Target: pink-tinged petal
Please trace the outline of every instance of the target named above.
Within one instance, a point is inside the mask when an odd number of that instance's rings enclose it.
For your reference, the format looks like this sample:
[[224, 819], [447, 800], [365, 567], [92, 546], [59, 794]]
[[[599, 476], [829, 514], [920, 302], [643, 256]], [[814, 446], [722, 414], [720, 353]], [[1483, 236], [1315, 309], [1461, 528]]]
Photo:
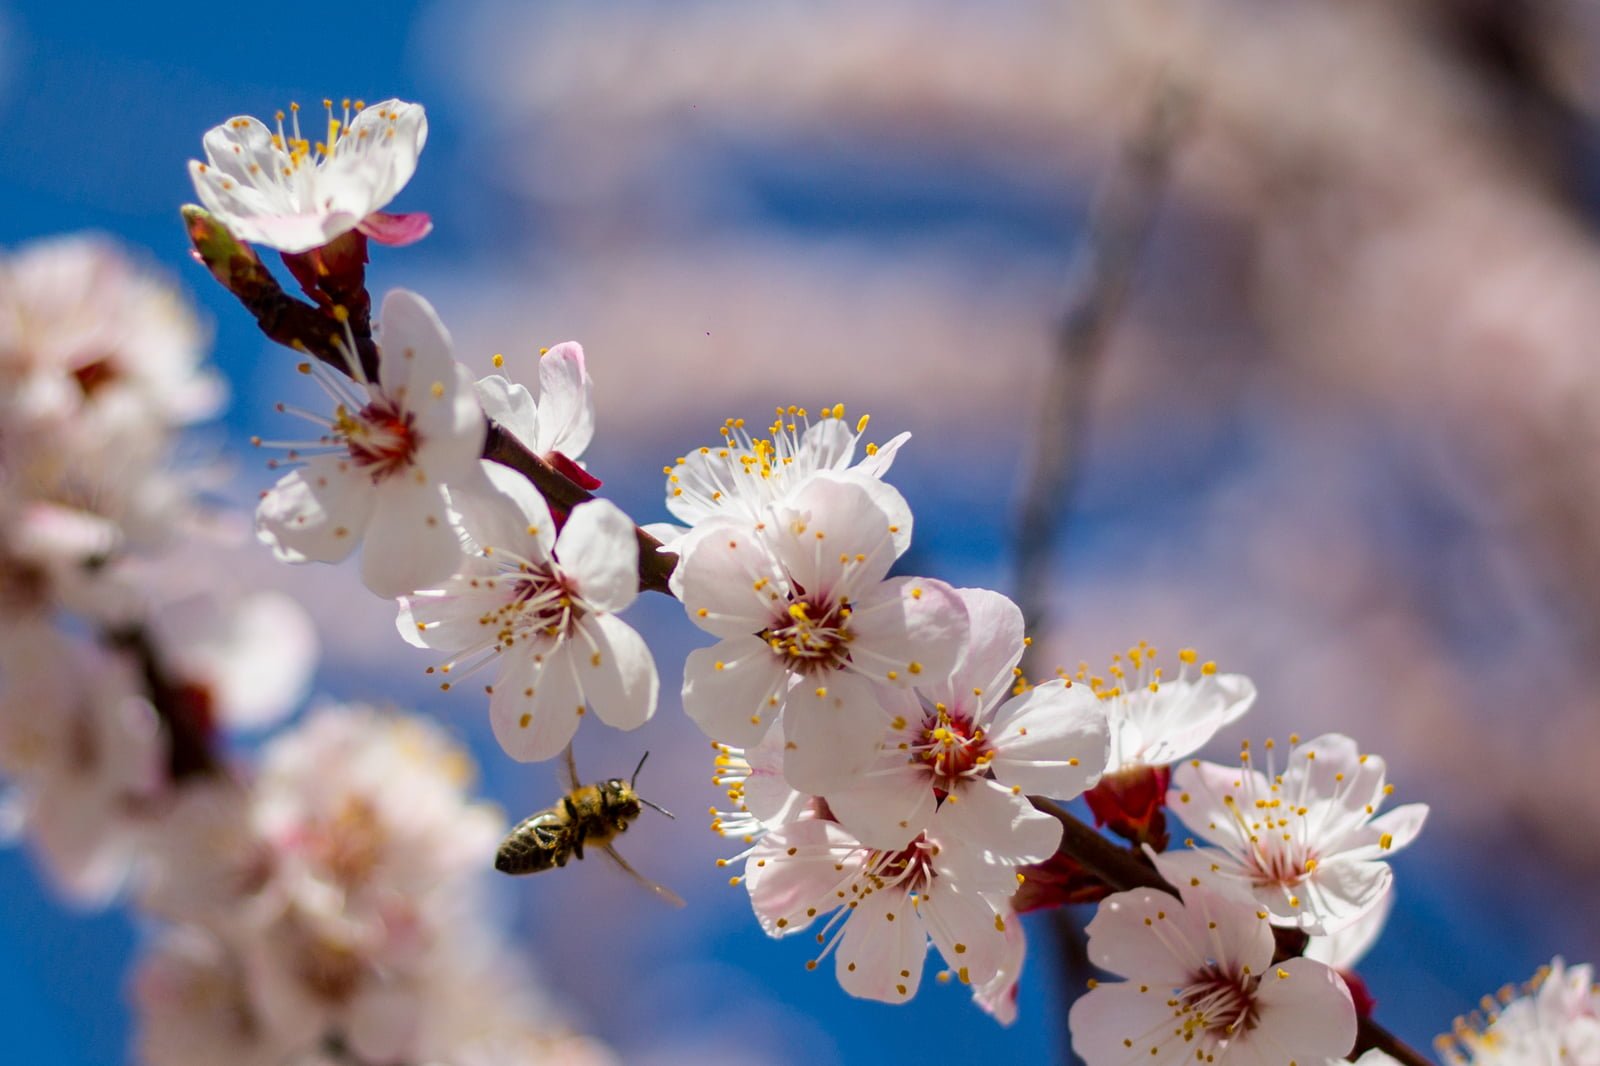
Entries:
[[926, 954], [927, 935], [909, 899], [901, 893], [891, 889], [868, 894], [846, 921], [836, 954], [836, 974], [841, 987], [851, 996], [893, 1003], [905, 1002], [916, 994]]
[[442, 488], [402, 476], [388, 479], [378, 487], [374, 495], [373, 511], [363, 544], [361, 575], [367, 587], [381, 597], [392, 598], [440, 585], [455, 572], [463, 557], [462, 545], [449, 519], [447, 500]]
[[927, 826], [935, 811], [935, 797], [930, 778], [925, 769], [908, 763], [904, 755], [897, 752], [881, 760], [843, 788], [827, 794], [828, 805], [835, 818], [867, 846], [882, 850], [900, 850]]
[[721, 638], [743, 637], [763, 630], [776, 619], [787, 618], [786, 592], [773, 561], [744, 522], [734, 519], [708, 521], [680, 543], [680, 559], [671, 579], [672, 591], [682, 602], [692, 623]]
[[1076, 1001], [1070, 1009], [1068, 1019], [1074, 1052], [1089, 1066], [1126, 1066], [1134, 1062], [1156, 1066], [1187, 1066], [1196, 1059], [1193, 1043], [1173, 1034], [1173, 1029], [1180, 1026], [1169, 1003], [1173, 988], [1151, 981], [1102, 983]]
[[551, 348], [539, 359], [539, 434], [536, 450], [541, 455], [557, 450], [574, 459], [580, 458], [592, 440], [594, 429], [593, 384], [587, 372], [582, 345], [568, 340]]
[[485, 415], [514, 437], [532, 453], [541, 454], [537, 447], [538, 431], [538, 410], [535, 398], [527, 388], [501, 375], [489, 375], [475, 382], [474, 391]]
[[1003, 1026], [1011, 1026], [1017, 1018], [1017, 988], [1026, 957], [1026, 936], [1023, 924], [1016, 916], [1007, 913], [1002, 916], [1005, 921], [1004, 949], [994, 976], [973, 989], [973, 1002]]
[[[399, 288], [388, 291], [380, 306], [378, 335], [380, 384], [386, 395], [410, 408], [419, 403], [435, 382], [448, 385], [456, 380], [452, 339], [431, 304], [417, 293]], [[473, 394], [469, 382], [468, 393]]]
[[415, 382], [426, 390], [411, 397], [410, 402], [418, 444], [413, 463], [433, 480], [452, 484], [473, 478], [482, 453], [487, 431], [487, 424], [472, 387], [471, 375], [463, 366], [456, 364], [448, 368], [443, 376], [430, 382], [420, 378]]
[[1305, 957], [1321, 962], [1337, 970], [1350, 971], [1359, 963], [1379, 937], [1391, 913], [1396, 896], [1395, 890], [1391, 887], [1368, 912], [1355, 922], [1332, 934], [1312, 937], [1304, 950]]
[[1110, 750], [1108, 724], [1099, 700], [1088, 687], [1058, 680], [1037, 686], [1002, 705], [990, 721], [990, 742], [994, 755], [991, 765], [997, 780], [1008, 786], [1016, 786], [1026, 793], [1070, 800], [1097, 782]]
[[1261, 917], [1259, 908], [1253, 904], [1231, 900], [1204, 890], [1180, 885], [1191, 943], [1203, 946], [1205, 952], [1211, 959], [1227, 959], [1236, 966], [1257, 974], [1265, 972], [1272, 960], [1275, 944], [1270, 923]]
[[1355, 1042], [1357, 1025], [1355, 1009], [1349, 991], [1332, 969], [1310, 959], [1291, 958], [1265, 972], [1257, 992], [1258, 1024], [1249, 1034], [1249, 1043], [1275, 1044], [1292, 1054], [1293, 1060], [1307, 1063], [1346, 1057]]
[[902, 686], [936, 683], [950, 676], [969, 638], [970, 628], [965, 604], [955, 590], [943, 582], [925, 578], [893, 578], [874, 587], [854, 604], [849, 625], [855, 637], [850, 649], [852, 668], [875, 680]]
[[803, 819], [773, 830], [751, 851], [743, 880], [759, 923], [770, 936], [781, 937], [804, 929], [818, 915], [839, 906], [837, 894], [859, 876], [868, 853], [837, 824], [819, 819]]
[[491, 549], [489, 556], [508, 555], [542, 569], [549, 565], [557, 538], [556, 525], [544, 497], [523, 476], [497, 463], [482, 461], [479, 467], [481, 477], [451, 486], [452, 502], [464, 530], [476, 547]]
[[870, 683], [839, 670], [798, 678], [784, 700], [783, 726], [786, 743], [784, 777], [797, 791], [820, 796], [854, 781], [876, 759], [889, 723]]
[[365, 988], [348, 1007], [343, 1028], [351, 1050], [362, 1062], [399, 1062], [405, 1060], [416, 1045], [424, 1016], [422, 993], [415, 986], [397, 983], [384, 986]]
[[396, 626], [403, 639], [413, 646], [452, 654], [498, 642], [499, 623], [493, 613], [507, 602], [500, 589], [489, 584], [498, 574], [496, 565], [478, 557], [463, 557], [459, 572], [438, 589], [422, 591], [401, 599]]
[[557, 540], [555, 550], [560, 569], [572, 579], [581, 598], [595, 611], [616, 612], [626, 608], [637, 596], [639, 584], [638, 566], [639, 552], [634, 523], [610, 500], [596, 499], [574, 507]]
[[[508, 657], [495, 683], [490, 702], [491, 725], [502, 747], [513, 759], [524, 762], [544, 761], [561, 753], [574, 737], [585, 708], [567, 647], [525, 646], [513, 657]], [[542, 653], [542, 662], [534, 658]]]
[[[1160, 854], [1148, 848], [1148, 854], [1162, 876], [1171, 884], [1185, 890], [1192, 888], [1206, 890], [1243, 905], [1261, 907], [1251, 871], [1227, 853], [1214, 848], [1177, 848]], [[1278, 910], [1286, 910], [1285, 893], [1278, 888], [1273, 894], [1278, 898]]]
[[[1188, 983], [1190, 976], [1205, 966], [1205, 953], [1199, 946], [1207, 942], [1205, 935], [1195, 939], [1192, 934], [1199, 932], [1180, 901], [1167, 893], [1152, 889], [1138, 889], [1111, 895], [1101, 902], [1087, 929], [1089, 958], [1100, 968], [1129, 979], [1164, 987], [1165, 994]], [[1261, 928], [1270, 945], [1270, 930], [1263, 921]]]
[[1283, 774], [1285, 795], [1300, 795], [1303, 789], [1322, 797], [1341, 796], [1341, 805], [1356, 813], [1368, 806], [1376, 807], [1383, 802], [1385, 763], [1379, 756], [1362, 756], [1354, 740], [1341, 734], [1326, 734], [1296, 746], [1290, 756], [1290, 762]]
[[777, 507], [768, 523], [767, 540], [786, 572], [814, 599], [835, 600], [874, 586], [886, 576], [893, 563], [910, 543], [911, 511], [898, 491], [883, 483], [849, 474], [824, 472], [814, 475]]
[[954, 891], [948, 883], [935, 878], [919, 906], [919, 912], [928, 933], [947, 966], [964, 985], [982, 984], [995, 976], [1008, 952], [1006, 935], [996, 922], [997, 912], [993, 904], [979, 894]]
[[973, 780], [960, 790], [947, 794], [934, 817], [938, 838], [965, 841], [973, 851], [982, 851], [988, 864], [1016, 866], [1043, 862], [1055, 854], [1062, 838], [1062, 826], [1055, 818], [1034, 808], [1025, 797], [993, 781]]
[[1015, 682], [1014, 669], [1020, 660], [1024, 646], [1024, 629], [1021, 611], [1009, 598], [987, 589], [963, 588], [954, 590], [966, 607], [970, 625], [968, 642], [948, 683], [930, 686], [922, 683], [932, 700], [952, 706], [994, 706]]
[[256, 512], [257, 535], [280, 559], [291, 562], [317, 561], [334, 563], [346, 558], [363, 539], [374, 504], [374, 488], [369, 478], [354, 471], [342, 457], [330, 455], [312, 458], [303, 469], [290, 472], [262, 497]]
[[369, 238], [381, 244], [397, 247], [406, 246], [421, 240], [433, 230], [433, 224], [429, 214], [422, 212], [394, 214], [375, 210], [362, 219], [357, 228]]
[[1429, 812], [1429, 805], [1418, 803], [1403, 805], [1376, 818], [1342, 841], [1340, 853], [1342, 859], [1373, 860], [1384, 859], [1411, 843], [1421, 831]]
[[686, 661], [682, 697], [684, 711], [707, 736], [741, 748], [757, 744], [780, 714], [791, 677], [764, 641], [754, 636], [743, 636], [691, 652]]
[[[643, 638], [631, 627], [611, 615], [589, 616], [579, 623], [582, 633], [574, 637], [581, 688], [592, 708], [607, 725], [624, 730], [636, 729], [652, 717], [657, 706], [659, 682], [653, 658]], [[584, 646], [591, 648], [587, 659], [582, 658]]]

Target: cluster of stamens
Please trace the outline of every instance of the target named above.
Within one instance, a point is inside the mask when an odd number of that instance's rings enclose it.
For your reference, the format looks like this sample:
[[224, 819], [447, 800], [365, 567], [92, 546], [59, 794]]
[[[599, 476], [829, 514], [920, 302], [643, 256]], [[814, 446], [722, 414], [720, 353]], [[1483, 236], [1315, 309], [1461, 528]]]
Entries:
[[[752, 478], [767, 482], [782, 482], [801, 451], [803, 438], [813, 425], [807, 408], [791, 405], [775, 408], [775, 420], [768, 425], [766, 438], [752, 437], [743, 418], [727, 418], [719, 429], [724, 444], [699, 448], [699, 455], [714, 460], [703, 469], [710, 485], [685, 484], [678, 471], [689, 462], [685, 455], [664, 468], [673, 498], [689, 497], [706, 506], [719, 505], [728, 495], [739, 493], [741, 479]], [[843, 403], [821, 409], [820, 421], [845, 419]], [[866, 429], [871, 416], [864, 415], [857, 421], [854, 433], [857, 440]], [[869, 443], [864, 448], [869, 457], [877, 452], [877, 446]]]
[[[926, 765], [932, 778], [933, 787], [945, 794], [955, 791], [964, 779], [984, 775], [993, 757], [984, 729], [964, 716], [952, 714], [945, 704], [937, 703], [925, 709], [923, 726], [916, 740], [902, 743], [901, 748], [909, 752], [911, 758]], [[903, 728], [904, 722], [896, 721], [896, 728]]]
[[847, 624], [852, 610], [847, 599], [841, 599], [838, 604], [815, 603], [803, 598], [797, 598], [788, 604], [787, 623], [769, 627], [760, 634], [772, 650], [786, 659], [790, 669], [803, 674], [841, 669], [850, 661], [849, 646], [855, 637]]

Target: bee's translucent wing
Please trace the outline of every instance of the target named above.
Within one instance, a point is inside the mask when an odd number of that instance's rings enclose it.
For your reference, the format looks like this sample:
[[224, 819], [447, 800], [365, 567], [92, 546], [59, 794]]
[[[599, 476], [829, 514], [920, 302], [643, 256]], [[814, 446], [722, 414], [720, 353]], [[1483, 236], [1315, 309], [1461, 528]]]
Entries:
[[570, 741], [563, 753], [563, 774], [565, 791], [570, 794], [579, 788], [579, 783], [577, 775], [572, 743]]
[[620, 868], [667, 903], [680, 908], [686, 906], [685, 901], [669, 888], [645, 877], [632, 867], [610, 843], [603, 845], [603, 849]]

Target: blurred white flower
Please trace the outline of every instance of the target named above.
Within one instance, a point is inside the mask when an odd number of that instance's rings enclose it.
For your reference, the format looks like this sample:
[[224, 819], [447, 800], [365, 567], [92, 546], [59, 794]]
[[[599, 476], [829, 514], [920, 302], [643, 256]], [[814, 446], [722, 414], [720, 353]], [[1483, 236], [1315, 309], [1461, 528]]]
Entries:
[[559, 533], [546, 501], [523, 476], [488, 461], [482, 465], [492, 488], [487, 492], [457, 494], [461, 520], [473, 550], [443, 587], [425, 589], [402, 599], [396, 626], [412, 645], [449, 652], [453, 657], [438, 669], [448, 674], [464, 673], [498, 660], [489, 707], [494, 730], [504, 750], [522, 762], [554, 758], [572, 741], [580, 719], [591, 706], [605, 723], [619, 729], [635, 729], [654, 715], [660, 686], [654, 661], [642, 637], [614, 615], [631, 604], [638, 594], [638, 545], [632, 521], [608, 500], [593, 500], [574, 507]]
[[892, 564], [909, 545], [912, 513], [893, 487], [859, 474], [817, 473], [768, 511], [760, 523], [729, 515], [703, 522], [686, 541], [670, 583], [692, 622], [723, 640], [689, 654], [682, 693], [685, 711], [709, 737], [739, 746], [754, 746], [781, 717], [786, 743], [783, 772], [791, 785], [811, 795], [847, 785], [875, 759], [889, 721], [876, 691], [883, 685], [901, 687], [944, 680], [955, 667], [969, 633], [966, 610], [959, 596], [945, 583], [911, 576], [885, 580]]
[[283, 111], [278, 113], [276, 132], [254, 117], [238, 116], [209, 130], [202, 140], [208, 162], [190, 161], [189, 171], [200, 202], [238, 238], [295, 254], [317, 248], [354, 229], [386, 244], [408, 244], [425, 236], [432, 226], [426, 214], [390, 215], [382, 212], [412, 177], [429, 132], [423, 106], [392, 99], [368, 106], [356, 101], [357, 112], [352, 119], [349, 100], [336, 118], [332, 101], [325, 101], [327, 124], [325, 131], [312, 131], [317, 140], [302, 137], [298, 105], [291, 105], [291, 126], [285, 131]]
[[1577, 1066], [1600, 1062], [1600, 991], [1591, 965], [1567, 966], [1559, 956], [1525, 985], [1520, 996], [1508, 987], [1499, 995], [1499, 1004], [1486, 996], [1485, 1014], [1457, 1020], [1450, 1035], [1438, 1040], [1441, 1056], [1452, 1066]]
[[304, 1036], [275, 1031], [265, 1025], [252, 999], [249, 980], [239, 960], [222, 940], [197, 928], [170, 929], [138, 962], [131, 979], [132, 997], [137, 1017], [136, 1045], [138, 1061], [149, 1066], [283, 1066], [295, 1052]]
[[1096, 984], [1070, 1008], [1069, 1021], [1074, 1049], [1089, 1066], [1113, 1066], [1136, 1061], [1157, 1066], [1182, 1066], [1199, 1061], [1218, 1064], [1315, 1063], [1344, 1056], [1356, 1037], [1356, 1013], [1349, 993], [1333, 970], [1316, 961], [1295, 957], [1275, 966], [1272, 927], [1251, 905], [1233, 902], [1201, 889], [1183, 888], [1182, 900], [1159, 890], [1143, 889], [1115, 894], [1102, 901], [1087, 930], [1089, 960], [1125, 981]]
[[1360, 754], [1353, 739], [1331, 733], [1291, 748], [1281, 773], [1270, 763], [1275, 747], [1269, 740], [1266, 772], [1253, 769], [1247, 747], [1239, 769], [1194, 760], [1176, 769], [1167, 802], [1191, 830], [1217, 846], [1169, 852], [1155, 857], [1162, 874], [1175, 885], [1195, 884], [1266, 909], [1274, 924], [1296, 927], [1314, 935], [1334, 934], [1358, 921], [1388, 893], [1394, 876], [1386, 857], [1410, 843], [1421, 829], [1429, 809], [1425, 804], [1408, 804], [1376, 817], [1392, 786], [1385, 785], [1385, 763], [1380, 757]]
[[455, 569], [462, 550], [449, 516], [446, 484], [476, 478], [486, 427], [468, 372], [454, 360], [450, 338], [431, 306], [417, 294], [397, 289], [385, 296], [380, 313], [378, 382], [367, 381], [354, 354], [349, 352], [350, 381], [313, 360], [304, 364], [337, 404], [332, 420], [297, 411], [326, 429], [321, 438], [291, 448], [290, 460], [304, 462], [262, 497], [257, 513], [259, 535], [284, 561], [340, 561], [363, 543], [362, 578], [380, 596], [395, 597], [444, 581]]
[[38, 626], [8, 633], [0, 648], [0, 771], [9, 789], [5, 813], [7, 833], [24, 834], [61, 890], [74, 900], [91, 905], [107, 904], [121, 887], [141, 846], [142, 817], [164, 788], [166, 745], [133, 665], [117, 655]]
[[970, 638], [957, 668], [948, 679], [909, 690], [884, 690], [880, 699], [893, 716], [880, 756], [860, 777], [825, 794], [833, 816], [866, 844], [881, 848], [900, 848], [929, 825], [939, 823], [941, 834], [979, 843], [1002, 861], [1018, 864], [1041, 862], [1056, 852], [1062, 830], [1056, 819], [1032, 807], [1027, 794], [1073, 799], [1096, 781], [1106, 761], [1107, 725], [1098, 699], [1088, 686], [1057, 680], [1013, 694], [1024, 645], [1022, 612], [1005, 596], [985, 589], [956, 589], [970, 620]]

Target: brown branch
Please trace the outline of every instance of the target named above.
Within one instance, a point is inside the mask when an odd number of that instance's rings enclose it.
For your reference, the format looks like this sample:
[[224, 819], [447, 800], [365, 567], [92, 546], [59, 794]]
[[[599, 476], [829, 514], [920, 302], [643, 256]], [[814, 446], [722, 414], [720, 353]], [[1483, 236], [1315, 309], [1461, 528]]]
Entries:
[[[261, 329], [273, 341], [314, 357], [343, 374], [349, 371], [346, 352], [353, 340], [357, 357], [368, 380], [377, 380], [378, 350], [371, 337], [354, 330], [347, 336], [344, 324], [327, 311], [289, 295], [248, 245], [239, 241], [204, 209], [191, 205], [181, 211], [197, 258], [250, 312]], [[490, 418], [482, 455], [525, 476], [554, 508], [565, 512], [595, 497], [524, 446], [512, 435]], [[636, 526], [640, 553], [639, 564], [640, 589], [671, 595], [668, 582], [677, 562], [677, 555], [663, 551], [660, 541]]]

